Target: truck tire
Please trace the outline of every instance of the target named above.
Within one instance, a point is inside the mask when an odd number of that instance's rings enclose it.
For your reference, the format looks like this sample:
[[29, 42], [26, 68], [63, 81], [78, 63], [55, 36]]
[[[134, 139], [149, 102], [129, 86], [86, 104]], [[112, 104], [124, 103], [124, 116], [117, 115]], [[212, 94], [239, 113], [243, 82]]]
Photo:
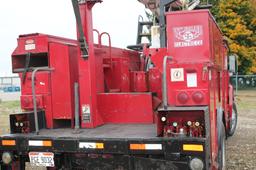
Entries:
[[232, 115], [230, 123], [230, 127], [228, 131], [228, 136], [233, 136], [235, 132], [237, 125], [237, 121], [238, 117], [237, 108], [235, 103], [233, 103], [232, 111]]
[[218, 169], [221, 170], [225, 170], [226, 168], [226, 144], [225, 146], [226, 137], [224, 124], [222, 122], [221, 129], [218, 148], [218, 165], [219, 163]]

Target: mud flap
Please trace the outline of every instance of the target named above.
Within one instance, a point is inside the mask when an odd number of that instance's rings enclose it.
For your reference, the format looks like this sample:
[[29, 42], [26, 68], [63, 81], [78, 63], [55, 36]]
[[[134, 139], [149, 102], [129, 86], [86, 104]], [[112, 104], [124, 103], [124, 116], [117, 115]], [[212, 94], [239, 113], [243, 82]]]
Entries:
[[222, 129], [223, 119], [222, 120], [223, 116], [223, 110], [220, 106], [218, 109], [217, 107], [217, 131], [218, 135], [217, 133], [218, 138], [218, 142], [219, 144], [221, 140], [221, 136], [222, 132], [221, 134]]
[[[218, 137], [218, 162], [219, 166], [218, 164], [218, 169], [222, 169], [225, 168], [226, 163], [225, 152], [225, 143], [226, 137], [225, 128], [223, 120], [223, 112], [222, 108], [218, 108], [217, 113], [217, 121], [218, 135], [217, 133]], [[223, 150], [224, 148], [224, 152], [222, 152]], [[223, 141], [224, 139], [224, 143]]]

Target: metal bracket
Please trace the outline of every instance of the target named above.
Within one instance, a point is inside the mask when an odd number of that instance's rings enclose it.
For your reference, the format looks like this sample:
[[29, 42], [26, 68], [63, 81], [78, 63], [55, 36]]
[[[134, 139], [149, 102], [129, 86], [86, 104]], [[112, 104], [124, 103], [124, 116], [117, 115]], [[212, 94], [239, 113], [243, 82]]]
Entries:
[[25, 62], [25, 66], [22, 74], [22, 83], [24, 83], [26, 78], [26, 75], [29, 70], [29, 65], [30, 61], [31, 53], [27, 53], [26, 56]]

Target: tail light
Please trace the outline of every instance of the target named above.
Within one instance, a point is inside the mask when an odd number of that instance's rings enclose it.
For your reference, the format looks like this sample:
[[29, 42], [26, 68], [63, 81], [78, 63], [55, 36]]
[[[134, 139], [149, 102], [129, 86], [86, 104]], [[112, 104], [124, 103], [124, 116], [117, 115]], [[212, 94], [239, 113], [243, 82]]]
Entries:
[[202, 92], [198, 91], [196, 92], [194, 92], [192, 96], [192, 100], [193, 99], [195, 103], [201, 103], [204, 99], [204, 94]]
[[31, 102], [29, 98], [28, 97], [24, 97], [22, 98], [21, 99], [21, 105], [24, 107], [29, 107], [29, 106]]
[[188, 94], [186, 92], [182, 92], [178, 94], [177, 98], [180, 103], [184, 104], [188, 102], [189, 98]]
[[[29, 110], [33, 109], [33, 97], [31, 95], [27, 95], [25, 96], [21, 96], [21, 105], [22, 109]], [[36, 97], [36, 104], [39, 109], [42, 109], [44, 107], [43, 102], [43, 96], [39, 95], [37, 96]]]
[[162, 118], [161, 116], [161, 121], [164, 122], [168, 119], [164, 116]]

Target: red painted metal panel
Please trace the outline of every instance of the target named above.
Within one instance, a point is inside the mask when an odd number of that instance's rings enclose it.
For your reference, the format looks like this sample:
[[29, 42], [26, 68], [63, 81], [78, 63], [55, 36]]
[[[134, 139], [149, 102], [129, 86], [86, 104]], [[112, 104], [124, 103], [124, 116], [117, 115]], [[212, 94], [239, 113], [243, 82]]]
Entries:
[[149, 91], [157, 94], [158, 98], [162, 98], [162, 89], [158, 87], [162, 87], [162, 76], [160, 70], [157, 68], [153, 68], [149, 70], [148, 77]]
[[133, 123], [153, 123], [153, 119], [152, 98], [151, 93], [105, 93], [101, 94], [98, 94], [98, 106], [99, 112], [102, 116], [104, 120], [105, 123], [126, 123], [124, 124]]
[[[12, 55], [21, 55], [25, 54], [29, 52], [34, 53], [47, 53], [48, 51], [48, 39], [47, 35], [39, 34], [27, 34], [29, 35], [24, 35], [19, 37], [18, 40], [18, 46], [15, 50]], [[34, 47], [36, 48], [28, 48], [31, 50], [27, 50], [26, 47], [27, 42], [25, 41], [31, 41], [31, 45], [32, 44], [36, 45]]]
[[147, 56], [150, 56], [150, 58], [152, 62], [155, 66], [155, 68], [159, 70], [162, 74], [163, 67], [162, 69], [163, 65], [163, 60], [165, 56], [170, 56], [170, 53], [169, 53], [167, 48], [153, 49], [147, 48], [149, 49], [144, 49], [143, 53]]
[[[118, 92], [129, 92], [130, 90], [130, 81], [129, 68], [129, 64], [130, 64], [128, 59], [119, 57], [117, 59], [116, 57], [112, 59], [112, 65], [111, 67], [104, 70], [104, 76], [106, 84], [106, 91], [113, 92], [113, 91]], [[120, 49], [120, 53], [122, 52]]]
[[[39, 72], [36, 74], [35, 83], [35, 87], [36, 94], [48, 94], [50, 91], [49, 77], [50, 73], [46, 72]], [[32, 74], [31, 72], [27, 72], [26, 75], [26, 80], [25, 78], [24, 83], [21, 84], [21, 94], [24, 95], [32, 95]], [[22, 74], [20, 73], [19, 75], [22, 80]]]
[[43, 98], [45, 102], [45, 112], [46, 120], [47, 128], [53, 128], [54, 126], [53, 121], [53, 117], [52, 110], [54, 106], [52, 104], [52, 98], [51, 94], [47, 95], [42, 96], [45, 98]]
[[168, 102], [170, 106], [197, 106], [208, 105], [209, 101], [208, 86], [209, 76], [208, 72], [203, 69], [204, 65], [202, 64], [196, 64], [198, 65], [190, 64], [168, 64], [167, 69], [167, 80], [168, 84], [167, 86], [168, 98]]
[[130, 73], [131, 81], [131, 91], [136, 92], [147, 92], [148, 90], [147, 76], [145, 72], [143, 71], [134, 71]]
[[210, 54], [209, 33], [209, 21], [210, 15], [208, 10], [199, 10], [195, 11], [186, 12], [188, 11], [171, 12], [166, 14], [167, 24], [168, 48], [170, 55], [174, 57], [177, 62], [190, 62], [194, 63], [205, 62], [209, 61]]
[[[14, 56], [17, 55], [23, 55], [29, 52], [34, 53], [46, 53], [49, 51], [48, 47], [48, 43], [50, 42], [54, 42], [64, 44], [68, 44], [77, 45], [77, 41], [65, 38], [54, 36], [43, 34], [37, 33], [33, 33], [35, 34], [20, 35], [18, 39], [18, 45], [12, 55]], [[27, 43], [35, 44], [35, 48], [33, 48], [29, 50], [27, 49], [26, 51], [26, 44], [29, 44]], [[15, 65], [14, 62], [13, 65]]]
[[73, 113], [74, 109], [72, 109], [73, 103], [71, 103], [73, 96], [71, 96], [72, 94], [73, 89], [74, 85], [74, 82], [71, 82], [71, 74], [69, 58], [69, 50], [68, 46], [60, 44], [55, 43], [51, 43], [50, 42], [49, 47], [50, 53], [49, 51], [50, 64], [54, 69], [55, 70], [51, 73], [51, 77], [52, 105], [54, 106], [52, 112], [53, 110], [53, 118], [56, 119], [70, 119], [73, 117]]

